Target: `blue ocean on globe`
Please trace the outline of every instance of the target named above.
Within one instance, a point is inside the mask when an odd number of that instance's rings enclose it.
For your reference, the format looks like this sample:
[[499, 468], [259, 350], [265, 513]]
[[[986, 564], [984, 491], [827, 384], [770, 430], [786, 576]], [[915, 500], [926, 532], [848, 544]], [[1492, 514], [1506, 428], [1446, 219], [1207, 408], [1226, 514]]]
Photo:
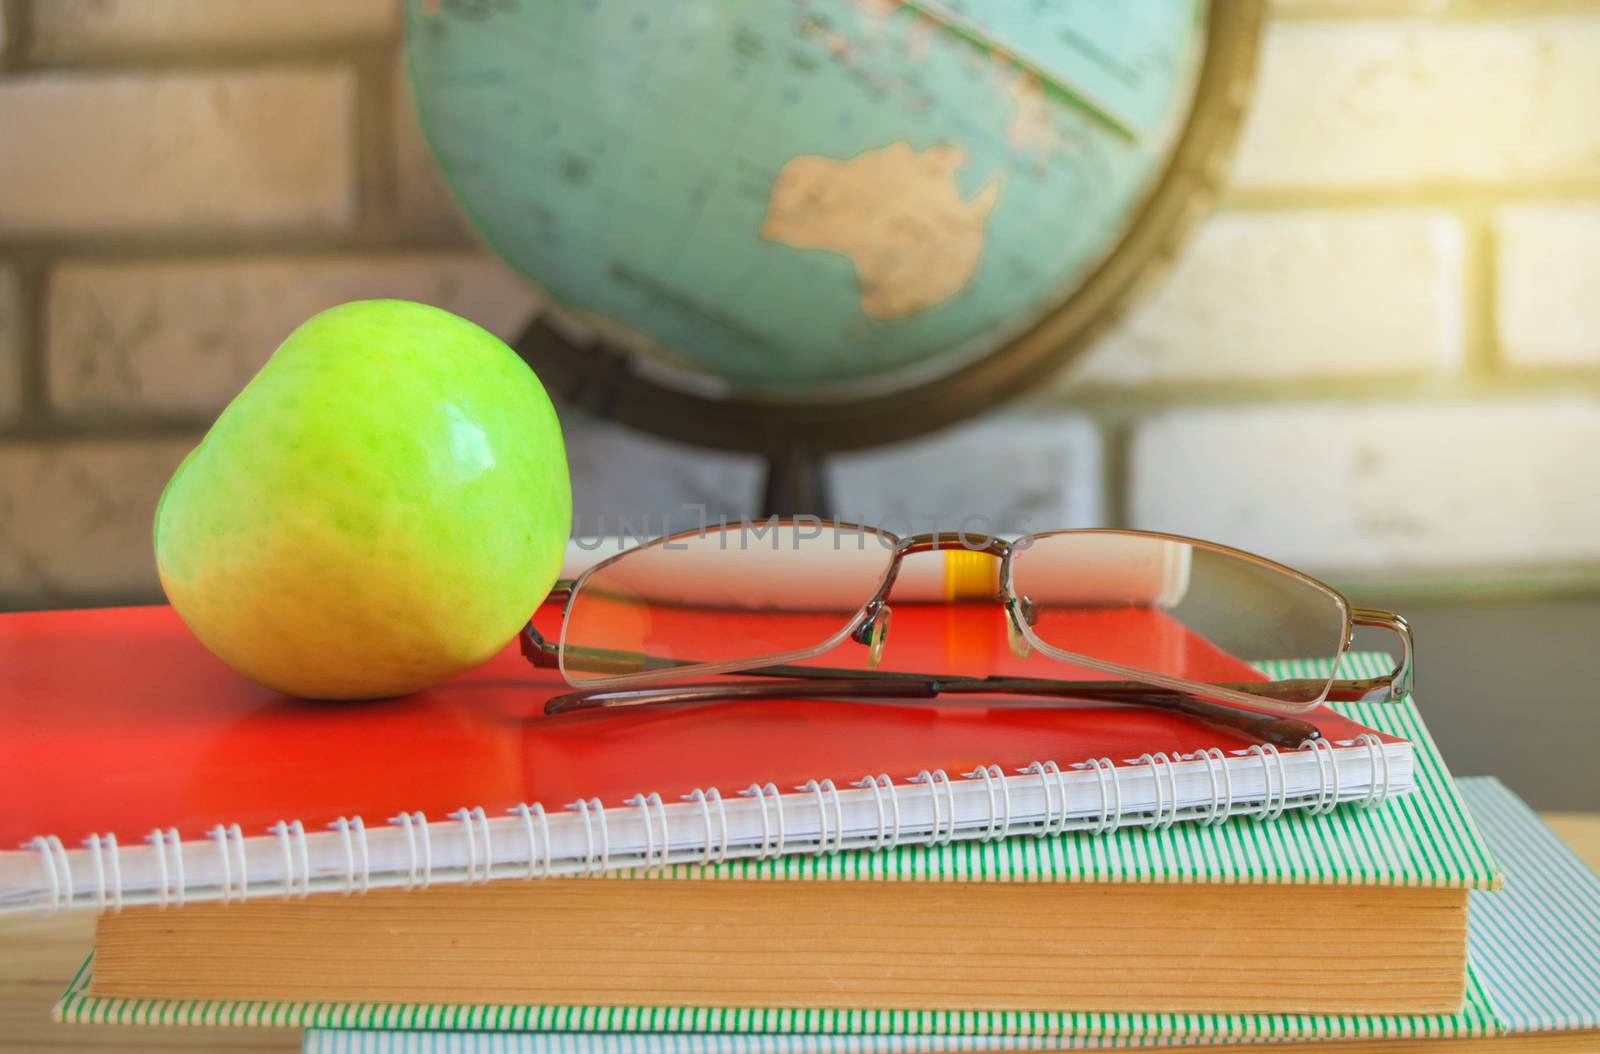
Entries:
[[651, 349], [657, 363], [730, 386], [800, 397], [914, 383], [971, 361], [1027, 329], [1072, 292], [1117, 243], [1166, 162], [1190, 106], [1205, 26], [1201, 0], [944, 3], [837, 0], [412, 0], [408, 10], [408, 58], [424, 128], [453, 192], [494, 249], [561, 304], [598, 318]]

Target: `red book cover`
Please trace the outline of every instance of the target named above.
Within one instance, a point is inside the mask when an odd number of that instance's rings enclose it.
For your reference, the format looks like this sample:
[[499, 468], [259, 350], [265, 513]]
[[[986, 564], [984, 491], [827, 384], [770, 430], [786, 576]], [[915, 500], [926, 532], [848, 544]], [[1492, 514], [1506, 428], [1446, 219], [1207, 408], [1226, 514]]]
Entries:
[[[764, 700], [604, 710], [545, 716], [545, 699], [568, 689], [556, 672], [532, 668], [511, 643], [487, 665], [412, 696], [363, 703], [293, 699], [246, 681], [208, 653], [167, 607], [149, 607], [0, 615], [0, 845], [14, 848], [39, 835], [56, 835], [70, 848], [94, 831], [133, 844], [159, 826], [198, 839], [216, 824], [239, 824], [248, 836], [283, 818], [298, 818], [310, 832], [341, 816], [362, 815], [372, 824], [406, 810], [440, 818], [465, 803], [498, 815], [520, 802], [564, 803], [586, 797], [616, 806], [637, 792], [655, 790], [669, 801], [694, 788], [772, 783], [786, 790], [810, 779], [832, 778], [843, 788], [870, 772], [900, 780], [926, 768], [958, 774], [992, 763], [1009, 773], [1035, 760], [1075, 761], [1249, 747], [1250, 739], [1167, 711], [971, 697], [921, 701]], [[1003, 614], [994, 604], [898, 604], [883, 667], [951, 674], [1005, 673], [1058, 678], [1084, 675], [1045, 658], [1016, 659], [1006, 645]], [[1115, 634], [1120, 658], [1198, 679], [1243, 680], [1261, 676], [1157, 611], [1129, 609], [1114, 626], [1102, 617], [1097, 632]], [[1344, 741], [1368, 730], [1324, 708], [1311, 715], [1326, 739]], [[834, 665], [860, 665], [865, 648], [848, 641], [826, 659]], [[554, 640], [560, 612], [549, 607], [536, 620]]]

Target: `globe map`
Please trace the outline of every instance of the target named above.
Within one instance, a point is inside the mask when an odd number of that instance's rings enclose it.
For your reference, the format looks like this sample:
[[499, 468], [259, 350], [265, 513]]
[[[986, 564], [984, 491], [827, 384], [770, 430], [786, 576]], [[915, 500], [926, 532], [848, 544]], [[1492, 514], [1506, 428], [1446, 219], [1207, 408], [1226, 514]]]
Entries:
[[916, 383], [978, 358], [1028, 327], [1072, 292], [1115, 245], [1163, 167], [1188, 113], [1206, 29], [1202, 0], [1104, 0], [899, 3], [888, 0], [413, 0], [408, 9], [408, 60], [425, 131], [454, 193], [495, 251], [556, 299], [629, 335], [663, 371], [787, 397]]

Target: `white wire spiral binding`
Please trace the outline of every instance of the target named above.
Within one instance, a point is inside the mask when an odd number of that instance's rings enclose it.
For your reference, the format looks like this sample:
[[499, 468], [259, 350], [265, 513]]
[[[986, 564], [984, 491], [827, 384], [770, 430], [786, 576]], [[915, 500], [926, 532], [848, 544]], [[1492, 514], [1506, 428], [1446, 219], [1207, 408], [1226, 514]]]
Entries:
[[[844, 823], [842, 802], [837, 788], [832, 779], [825, 779], [819, 782], [813, 779], [795, 788], [797, 792], [814, 794], [818, 810], [819, 822], [818, 844], [814, 854], [818, 856], [835, 854], [842, 849], [844, 838]], [[833, 804], [835, 819], [834, 843], [831, 850], [828, 845], [828, 826], [826, 796], [831, 798]]]
[[[164, 909], [170, 905], [182, 908], [186, 898], [186, 882], [181, 843], [176, 827], [163, 830], [158, 828], [144, 839], [155, 848], [160, 882], [160, 908]], [[173, 849], [173, 858], [169, 867], [166, 848], [170, 844]]]
[[159, 881], [159, 908], [164, 909], [168, 906], [169, 898], [169, 876], [162, 832], [158, 828], [145, 837], [145, 841], [155, 847]]
[[356, 891], [358, 869], [359, 873], [359, 892], [364, 894], [370, 889], [370, 852], [363, 821], [360, 816], [349, 818], [341, 816], [328, 825], [329, 829], [336, 831], [341, 837], [345, 860], [345, 886], [343, 894], [347, 896]]
[[[578, 800], [565, 806], [568, 810], [578, 812], [582, 820], [586, 839], [585, 873], [591, 875], [601, 873], [609, 868], [610, 850], [609, 835], [604, 806], [598, 798]], [[595, 830], [597, 824], [599, 836], [597, 848]]]
[[[702, 866], [725, 862], [727, 858], [729, 835], [729, 828], [726, 807], [719, 790], [713, 786], [709, 791], [697, 787], [689, 793], [681, 796], [683, 801], [699, 803], [705, 836], [702, 847]], [[711, 803], [717, 805], [719, 836], [714, 834], [711, 813]]]
[[642, 853], [642, 866], [653, 873], [658, 869], [655, 846], [654, 826], [649, 809], [649, 802], [645, 795], [637, 793], [625, 800], [624, 804], [636, 807], [639, 811], [644, 830], [645, 844]]
[[[762, 845], [757, 855], [760, 860], [783, 854], [785, 843], [785, 818], [781, 795], [774, 784], [770, 782], [764, 785], [754, 784], [739, 793], [742, 797], [755, 798], [760, 808], [762, 827]], [[776, 832], [769, 851], [768, 832], [768, 812], [766, 802], [770, 795], [776, 814]]]
[[[288, 825], [281, 820], [269, 828], [269, 833], [277, 834], [283, 858], [284, 870], [283, 888], [281, 898], [287, 900], [292, 896], [294, 887], [293, 880], [293, 853], [288, 831]], [[163, 858], [161, 864], [163, 887], [165, 884], [165, 863]]]
[[1319, 780], [1317, 800], [1306, 808], [1307, 813], [1313, 815], [1325, 815], [1330, 813], [1338, 806], [1340, 790], [1340, 777], [1333, 744], [1321, 738], [1306, 741], [1301, 746], [1301, 750], [1309, 750], [1313, 755], [1317, 764]]
[[[988, 765], [964, 774], [965, 778], [970, 780], [979, 779], [983, 781], [988, 803], [988, 822], [984, 833], [979, 840], [988, 841], [998, 838], [1003, 839], [1009, 836], [1012, 823], [1012, 807], [1010, 791], [1002, 770], [996, 765]], [[995, 797], [997, 784], [1000, 792], [1000, 798]]]
[[466, 807], [461, 807], [448, 814], [449, 818], [458, 821], [461, 825], [466, 842], [467, 854], [467, 861], [465, 873], [465, 884], [473, 884], [477, 869], [478, 849], [471, 822], [471, 814]]
[[[1357, 736], [1352, 743], [1366, 746], [1372, 763], [1372, 777], [1369, 783], [1368, 793], [1360, 804], [1362, 809], [1370, 809], [1388, 798], [1390, 783], [1390, 760], [1380, 737], [1370, 732], [1366, 732]], [[1381, 785], [1377, 777], [1381, 763], [1382, 775]]]
[[[69, 858], [59, 837], [55, 835], [48, 835], [45, 840], [48, 850], [55, 858], [61, 878], [63, 894], [62, 899], [62, 908], [66, 909], [72, 906], [74, 898], [73, 883]], [[174, 839], [177, 833], [173, 831]]]
[[[900, 804], [897, 789], [892, 780], [885, 772], [874, 776], [866, 776], [854, 783], [854, 787], [871, 790], [878, 821], [878, 832], [873, 848], [879, 851], [896, 848], [900, 843], [902, 825]], [[885, 815], [883, 790], [888, 790], [889, 814]]]
[[297, 848], [300, 863], [301, 879], [299, 896], [303, 898], [309, 895], [311, 878], [309, 856], [304, 827], [299, 819], [287, 822], [280, 820], [269, 828], [267, 832], [278, 836], [284, 859], [285, 873], [282, 899], [286, 900], [294, 895], [294, 856]]
[[592, 822], [589, 815], [589, 802], [583, 798], [575, 802], [566, 804], [565, 808], [569, 811], [577, 811], [582, 819], [586, 843], [585, 865], [586, 873], [594, 874], [597, 849], [594, 837]]
[[475, 819], [478, 823], [483, 842], [483, 862], [481, 882], [486, 883], [494, 879], [493, 866], [493, 854], [491, 838], [491, 831], [485, 811], [481, 806], [475, 806], [470, 812], [469, 819]]
[[348, 896], [354, 891], [355, 883], [355, 852], [348, 819], [342, 816], [327, 825], [329, 829], [336, 831], [341, 837], [341, 844], [344, 852], [345, 872], [345, 883], [343, 895]]
[[407, 891], [414, 889], [416, 884], [418, 858], [415, 834], [412, 828], [412, 816], [408, 813], [402, 813], [388, 819], [389, 825], [402, 827], [406, 844], [408, 861], [407, 875], [404, 887]]
[[[1039, 838], [1060, 833], [1066, 818], [1066, 803], [1065, 786], [1062, 780], [1062, 773], [1055, 761], [1035, 762], [1017, 771], [1021, 774], [1039, 776], [1044, 802], [1044, 814], [1039, 828], [1034, 835]], [[1051, 792], [1052, 781], [1060, 791], [1060, 811], [1058, 817], [1053, 804]]]
[[1189, 760], [1205, 762], [1212, 792], [1212, 796], [1205, 817], [1197, 821], [1204, 826], [1212, 826], [1227, 820], [1233, 813], [1233, 791], [1231, 771], [1227, 764], [1227, 757], [1220, 748], [1211, 747], [1189, 755]]
[[[466, 884], [483, 884], [492, 880], [492, 852], [491, 833], [485, 812], [481, 806], [470, 808], [462, 807], [449, 814], [450, 818], [456, 820], [461, 824], [466, 838], [468, 857], [466, 872]], [[482, 840], [481, 867], [479, 863], [480, 853], [473, 830], [474, 821], [478, 826], [478, 832]]]
[[1122, 788], [1119, 772], [1108, 756], [1072, 764], [1073, 769], [1084, 770], [1092, 769], [1095, 773], [1100, 794], [1100, 814], [1095, 826], [1085, 829], [1093, 835], [1101, 835], [1121, 825], [1122, 809]]
[[184, 905], [187, 895], [185, 868], [180, 837], [176, 827], [171, 827], [164, 832], [163, 837], [167, 844], [171, 846], [173, 863], [175, 906], [180, 908]]
[[[1230, 757], [1259, 759], [1263, 778], [1262, 801], [1246, 810], [1257, 821], [1275, 821], [1288, 810], [1290, 791], [1283, 752], [1269, 743], [1229, 752], [1213, 747], [1187, 754], [1145, 753], [1125, 764], [1149, 769], [1155, 802], [1140, 825], [1151, 831], [1172, 828], [1182, 813], [1177, 765], [1181, 762], [1204, 763], [1211, 798], [1187, 818], [1207, 826], [1221, 823], [1237, 812]], [[1053, 761], [1033, 762], [1016, 773], [1038, 777], [1044, 816], [1022, 827], [1041, 839], [1077, 828], [1098, 836], [1122, 826], [1125, 797], [1121, 769], [1106, 757], [1071, 764], [1066, 770]], [[1368, 809], [1387, 799], [1392, 782], [1391, 760], [1381, 737], [1367, 731], [1347, 740], [1310, 739], [1300, 745], [1317, 766], [1318, 786], [1303, 808], [1310, 815], [1328, 815], [1342, 803], [1343, 780], [1337, 748], [1365, 748], [1372, 770], [1364, 795], [1353, 803]], [[860, 777], [851, 786], [871, 793], [877, 830], [863, 832], [865, 847], [879, 851], [897, 848], [905, 838], [901, 789], [887, 773]], [[966, 781], [981, 782], [987, 806], [986, 819], [965, 832], [984, 843], [1016, 834], [1012, 788], [999, 765], [984, 765], [962, 774]], [[245, 840], [239, 825], [216, 824], [205, 836], [217, 845], [217, 895], [224, 905], [250, 896]], [[182, 844], [176, 828], [156, 829], [144, 839], [153, 847], [159, 907], [182, 906], [189, 895]], [[97, 910], [121, 911], [125, 899], [119, 846], [113, 833], [85, 838], [93, 876], [92, 896]], [[926, 786], [933, 819], [925, 844], [946, 847], [962, 832], [953, 782], [944, 769], [923, 770], [904, 782]], [[300, 821], [278, 821], [266, 830], [278, 840], [283, 862], [282, 898], [308, 897], [312, 882], [307, 835]], [[462, 808], [450, 814], [466, 838], [465, 882], [479, 885], [496, 878], [490, 823], [482, 807]], [[682, 799], [698, 804], [705, 833], [700, 864], [725, 864], [734, 850], [726, 805], [718, 788], [697, 788]], [[794, 790], [811, 796], [819, 817], [815, 856], [839, 853], [847, 841], [842, 796], [831, 779], [808, 781]], [[786, 852], [785, 796], [772, 783], [753, 784], [738, 793], [759, 807], [760, 838], [753, 855], [761, 861]], [[371, 850], [363, 820], [358, 817], [340, 817], [327, 826], [342, 839], [344, 895], [371, 890]], [[659, 794], [636, 794], [625, 803], [639, 810], [645, 839], [639, 864], [653, 871], [671, 866], [668, 811]], [[554, 841], [543, 805], [523, 803], [506, 810], [521, 819], [526, 839], [525, 879], [554, 875]], [[406, 848], [405, 889], [429, 888], [433, 879], [430, 828], [423, 812], [392, 816], [388, 822], [403, 829]], [[569, 803], [583, 823], [585, 846], [579, 869], [593, 875], [610, 869], [612, 852], [605, 806], [597, 797]], [[74, 892], [69, 855], [56, 836], [40, 836], [22, 845], [39, 853], [51, 911], [73, 906]], [[1069, 811], [1068, 770], [1093, 774], [1100, 801], [1097, 813], [1075, 822]]]
[[[115, 834], [109, 832], [105, 835], [91, 834], [83, 844], [95, 853], [97, 884], [97, 907], [103, 908], [106, 897], [108, 884], [112, 911], [121, 912], [123, 905], [123, 889], [119, 847]], [[108, 853], [110, 864], [109, 869], [105, 867], [102, 857]]]
[[[943, 768], [930, 771], [924, 769], [908, 781], [912, 783], [927, 784], [933, 811], [933, 823], [928, 844], [935, 846], [949, 845], [953, 841], [956, 827], [955, 804], [953, 785]], [[940, 811], [938, 803], [939, 786], [941, 782], [945, 788], [945, 795], [948, 805], [948, 817], [944, 834], [940, 833]]]
[[230, 903], [233, 897], [232, 863], [229, 851], [227, 831], [223, 824], [218, 823], [207, 833], [207, 837], [214, 841], [218, 848], [221, 867], [221, 878], [220, 883], [221, 901], [224, 905]]
[[1160, 827], [1164, 818], [1164, 798], [1159, 771], [1155, 769], [1155, 763], [1153, 755], [1147, 752], [1136, 759], [1125, 759], [1126, 764], [1143, 766], [1147, 764], [1152, 768], [1152, 784], [1154, 799], [1150, 817], [1141, 824], [1144, 829], [1153, 831]]
[[522, 820], [528, 844], [527, 866], [525, 878], [531, 880], [539, 876], [535, 866], [535, 861], [538, 854], [538, 840], [535, 834], [534, 822], [537, 818], [543, 837], [543, 875], [548, 878], [552, 872], [553, 858], [553, 851], [546, 812], [542, 804], [536, 802], [531, 806], [525, 803], [521, 803], [509, 809], [508, 813], [519, 816]]
[[680, 800], [697, 803], [700, 807], [704, 836], [702, 843], [702, 865], [708, 865], [711, 861], [711, 856], [713, 844], [713, 831], [709, 805], [707, 796], [702, 788], [697, 787], [687, 794], [681, 795]]
[[[428, 889], [432, 879], [432, 863], [431, 838], [425, 814], [419, 811], [414, 813], [402, 813], [389, 819], [389, 824], [401, 826], [405, 835], [408, 857], [408, 869], [405, 890]], [[418, 878], [419, 870], [421, 874], [420, 883]]]
[[[1258, 822], [1269, 822], [1279, 819], [1287, 807], [1288, 792], [1286, 771], [1281, 753], [1273, 744], [1252, 744], [1247, 750], [1233, 752], [1240, 756], [1258, 756], [1262, 763], [1264, 786], [1263, 803], [1254, 817]], [[1274, 761], [1278, 775], [1278, 801], [1274, 807], [1271, 774]]]
[[237, 885], [238, 893], [238, 898], [241, 902], [249, 896], [249, 871], [246, 853], [245, 841], [241, 827], [237, 822], [226, 827], [226, 838], [233, 843], [236, 855], [236, 865], [239, 876]]
[[845, 835], [843, 806], [838, 789], [831, 778], [826, 778], [821, 781], [821, 787], [832, 800], [834, 809], [836, 834], [834, 847], [831, 853], [839, 853], [843, 848]]
[[730, 835], [725, 803], [718, 788], [712, 787], [707, 792], [708, 799], [715, 804], [719, 822], [719, 844], [716, 863], [721, 864], [726, 862], [728, 857]]
[[827, 850], [827, 816], [825, 803], [820, 783], [814, 779], [794, 788], [801, 793], [809, 792], [814, 794], [817, 807], [819, 823], [818, 842], [813, 855], [820, 856], [825, 854]]
[[[1061, 810], [1054, 833], [1059, 836], [1064, 835], [1067, 831], [1070, 820], [1067, 810], [1068, 794], [1067, 786], [1068, 774], [1052, 762], [1047, 762], [1049, 766], [1054, 773], [1056, 785], [1059, 793]], [[1102, 812], [1104, 812], [1107, 804], [1105, 800], [1105, 793], [1103, 785], [1101, 789], [1102, 803]], [[1120, 814], [1120, 796], [1119, 798], [1119, 816]]]
[[[1130, 764], [1150, 766], [1155, 798], [1151, 816], [1142, 826], [1149, 831], [1166, 830], [1176, 822], [1179, 804], [1176, 770], [1172, 758], [1164, 752], [1144, 753], [1137, 759], [1127, 759]], [[1168, 775], [1168, 790], [1163, 794], [1161, 779], [1163, 768]]]
[[933, 816], [931, 829], [927, 844], [937, 846], [941, 828], [940, 807], [936, 789], [933, 785], [933, 778], [930, 770], [921, 770], [917, 775], [910, 778], [907, 783], [928, 785]]
[[20, 848], [38, 851], [50, 890], [50, 904], [44, 911], [53, 912], [70, 908], [74, 898], [70, 863], [59, 837], [50, 835], [36, 837], [25, 843]]

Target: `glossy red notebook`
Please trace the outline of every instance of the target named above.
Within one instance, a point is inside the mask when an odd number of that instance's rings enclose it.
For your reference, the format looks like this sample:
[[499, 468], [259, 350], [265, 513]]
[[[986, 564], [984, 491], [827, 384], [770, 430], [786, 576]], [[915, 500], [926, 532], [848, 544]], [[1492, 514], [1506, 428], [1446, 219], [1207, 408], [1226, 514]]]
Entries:
[[[45, 905], [83, 907], [310, 892], [809, 853], [1025, 832], [1060, 832], [1219, 817], [1219, 813], [1325, 804], [1376, 794], [1382, 757], [1384, 793], [1405, 789], [1409, 743], [1377, 734], [1324, 708], [1312, 715], [1328, 746], [1319, 751], [1265, 751], [1244, 736], [1163, 711], [986, 698], [927, 701], [742, 701], [544, 715], [544, 700], [568, 688], [553, 671], [534, 669], [511, 644], [488, 665], [411, 697], [362, 703], [302, 702], [253, 685], [210, 656], [167, 607], [0, 615], [0, 845], [22, 848], [0, 853], [0, 910]], [[1011, 656], [994, 605], [898, 605], [886, 667], [944, 672], [1064, 676], [1060, 664]], [[1135, 612], [1115, 631], [1193, 677], [1238, 680], [1260, 675], [1154, 611]], [[558, 612], [546, 609], [537, 620], [554, 631]]]

